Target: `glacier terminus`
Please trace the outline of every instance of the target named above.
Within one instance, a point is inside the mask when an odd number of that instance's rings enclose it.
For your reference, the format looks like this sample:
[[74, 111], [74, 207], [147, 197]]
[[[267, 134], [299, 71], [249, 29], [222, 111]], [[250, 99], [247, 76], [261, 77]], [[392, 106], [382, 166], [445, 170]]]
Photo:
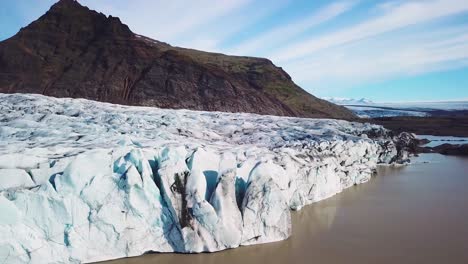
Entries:
[[0, 263], [82, 263], [142, 255], [148, 252], [209, 252], [287, 239], [291, 233], [291, 210], [299, 210], [304, 206], [330, 197], [351, 186], [369, 181], [378, 164], [400, 164], [409, 161], [406, 146], [414, 139], [412, 134], [395, 135], [381, 126], [340, 120], [281, 117], [251, 114], [191, 111], [115, 105], [79, 99], [57, 98], [28, 94], [0, 94], [0, 239]]

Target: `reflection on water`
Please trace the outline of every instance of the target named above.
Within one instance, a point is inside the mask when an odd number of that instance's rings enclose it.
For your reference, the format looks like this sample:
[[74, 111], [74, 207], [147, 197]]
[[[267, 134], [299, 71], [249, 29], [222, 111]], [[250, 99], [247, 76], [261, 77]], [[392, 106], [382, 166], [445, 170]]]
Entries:
[[196, 254], [154, 254], [108, 262], [114, 264], [183, 263], [198, 263], [202, 264], [221, 263], [225, 264], [236, 263], [392, 263], [468, 263], [468, 180], [468, 158], [446, 157], [436, 154], [428, 154], [416, 159], [413, 165], [400, 167], [379, 167], [378, 176], [367, 183], [347, 189], [342, 193], [324, 201], [305, 207], [301, 211], [293, 213], [293, 235], [290, 239], [280, 242], [239, 248], [216, 253]]

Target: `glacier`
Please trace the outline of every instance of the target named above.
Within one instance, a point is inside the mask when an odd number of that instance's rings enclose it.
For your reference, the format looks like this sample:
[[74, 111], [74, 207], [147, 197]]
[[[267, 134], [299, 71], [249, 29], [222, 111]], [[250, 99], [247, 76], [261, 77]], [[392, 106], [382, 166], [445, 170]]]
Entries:
[[0, 259], [0, 263], [85, 263], [140, 255], [150, 252], [210, 252], [243, 246], [285, 240], [291, 235], [291, 210], [299, 210], [304, 206], [330, 197], [351, 186], [369, 181], [374, 174], [377, 164], [398, 164], [408, 162], [409, 155], [406, 147], [415, 137], [409, 134], [394, 135], [381, 126], [337, 120], [265, 116], [255, 114], [190, 111], [116, 105], [80, 99], [58, 98], [27, 94], [0, 94]]

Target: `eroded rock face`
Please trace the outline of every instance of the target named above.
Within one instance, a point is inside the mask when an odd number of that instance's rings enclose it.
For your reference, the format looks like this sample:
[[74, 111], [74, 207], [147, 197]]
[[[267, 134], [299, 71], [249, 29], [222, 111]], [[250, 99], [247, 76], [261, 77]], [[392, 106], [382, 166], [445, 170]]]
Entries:
[[73, 0], [62, 0], [57, 3], [43, 16], [18, 32], [15, 36], [0, 43], [0, 93], [34, 93], [58, 97], [83, 98], [106, 102], [134, 105], [214, 111], [259, 113], [270, 115], [352, 119], [356, 116], [345, 108], [314, 97], [295, 84], [287, 73], [267, 59], [230, 56], [174, 47], [167, 44], [134, 34], [130, 29], [117, 18], [92, 11]]

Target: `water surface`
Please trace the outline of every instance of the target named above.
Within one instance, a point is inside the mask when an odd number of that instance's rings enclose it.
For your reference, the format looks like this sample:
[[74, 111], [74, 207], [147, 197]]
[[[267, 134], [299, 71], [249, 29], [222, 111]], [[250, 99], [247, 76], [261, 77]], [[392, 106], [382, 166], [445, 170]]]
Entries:
[[380, 167], [378, 175], [367, 183], [347, 189], [342, 193], [324, 201], [305, 207], [301, 211], [293, 213], [293, 236], [285, 241], [268, 244], [237, 248], [216, 253], [194, 254], [154, 254], [108, 262], [114, 264], [138, 264], [161, 263], [187, 264], [242, 263], [291, 263], [373, 263], [468, 263], [468, 158], [448, 157], [437, 154], [426, 154], [414, 160], [414, 165], [399, 167]]

